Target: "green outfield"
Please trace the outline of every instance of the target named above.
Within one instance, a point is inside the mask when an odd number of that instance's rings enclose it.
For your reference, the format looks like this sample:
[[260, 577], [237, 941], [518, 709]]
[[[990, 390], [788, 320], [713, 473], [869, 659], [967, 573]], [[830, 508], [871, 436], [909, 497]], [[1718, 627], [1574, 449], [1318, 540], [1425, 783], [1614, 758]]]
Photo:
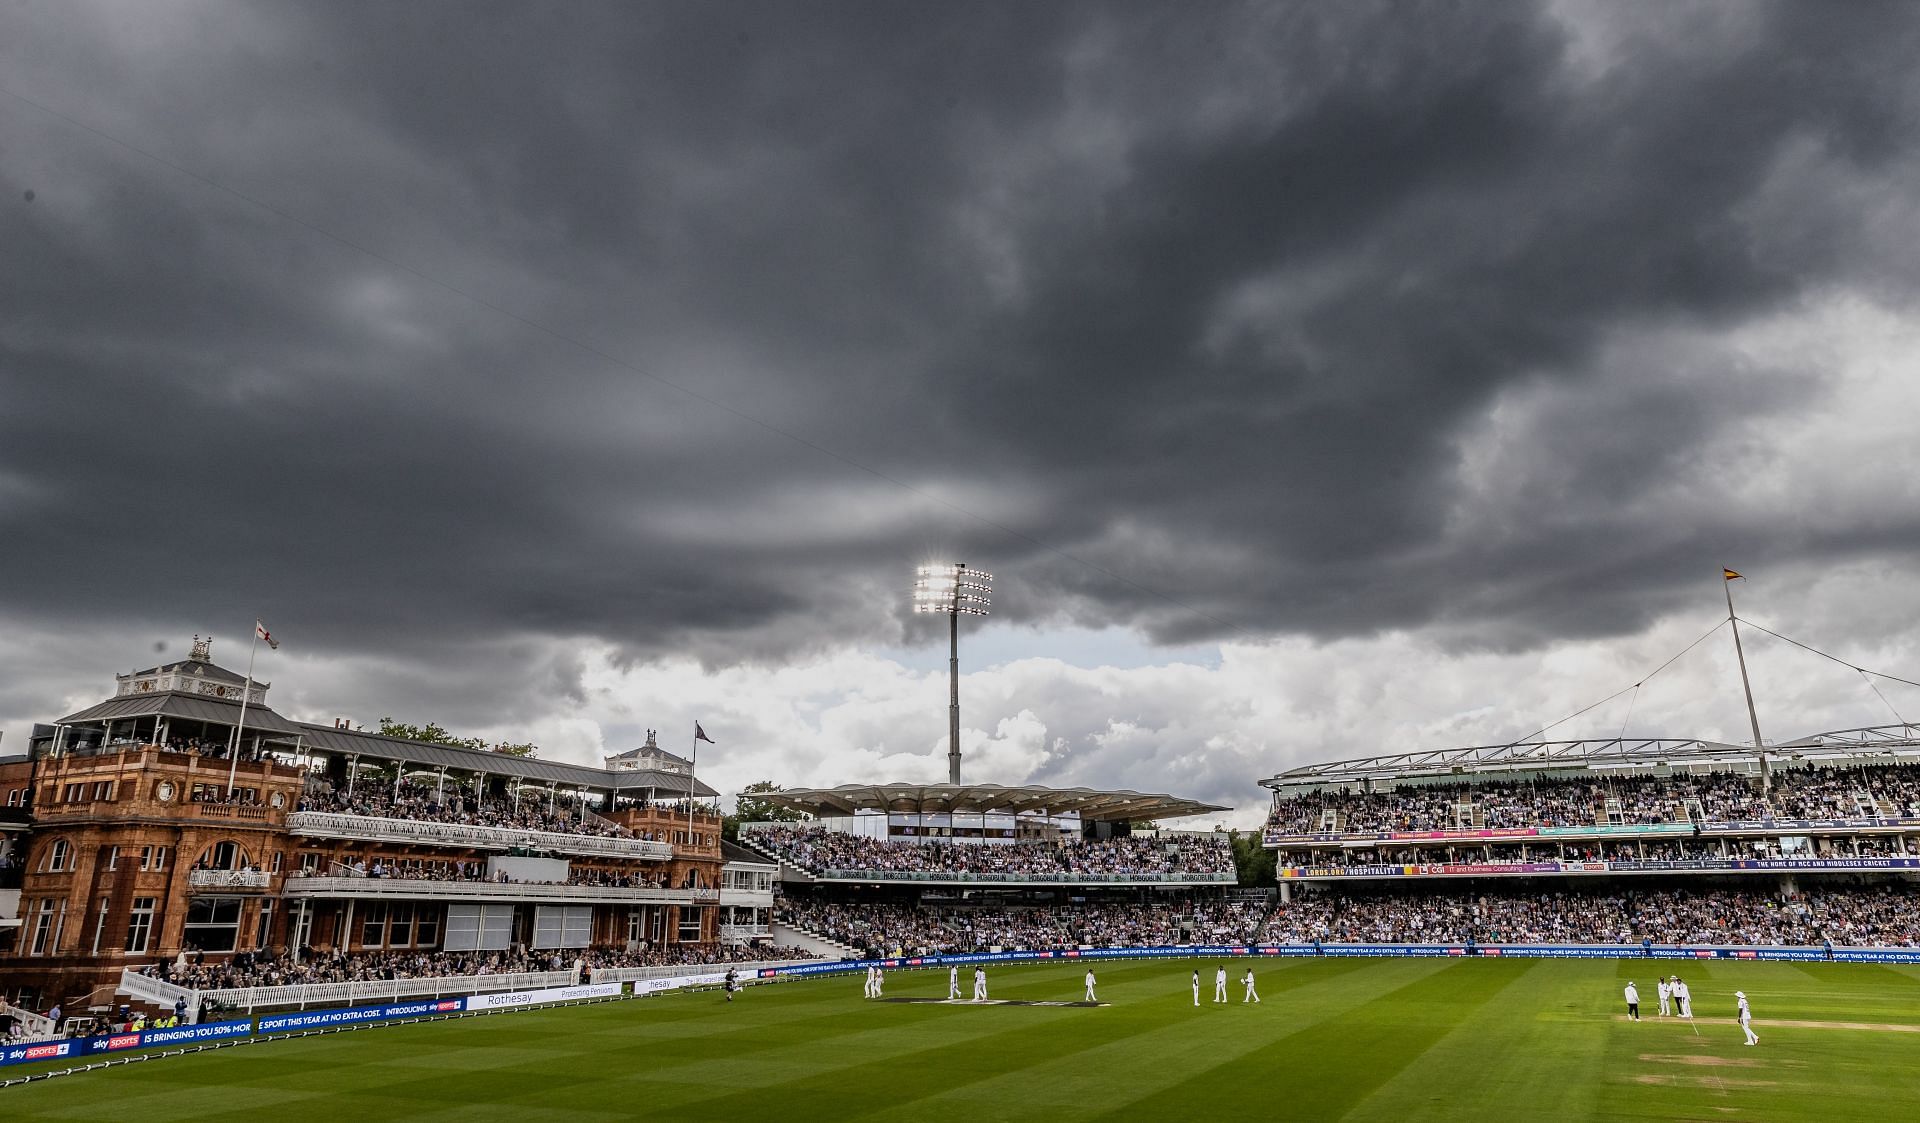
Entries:
[[[1569, 1119], [1892, 1120], [1920, 1116], [1920, 969], [1864, 965], [1797, 965], [1719, 962], [1326, 959], [1255, 962], [1263, 1004], [1239, 1003], [1241, 961], [1229, 962], [1231, 1004], [1211, 1004], [1211, 960], [1199, 1010], [1191, 1005], [1187, 960], [1098, 964], [1100, 1008], [862, 1001], [858, 975], [752, 988], [731, 1005], [709, 992], [340, 1033], [132, 1064], [0, 1090], [0, 1117], [9, 1120], [230, 1120], [263, 1123], [453, 1119], [896, 1120], [1565, 1120]], [[1655, 970], [1679, 971], [1692, 985], [1699, 1022], [1623, 1020], [1622, 985], [1636, 979], [1650, 1010]], [[1032, 1001], [1080, 999], [1082, 966], [990, 968], [992, 997]], [[946, 973], [894, 971], [888, 997], [945, 996]], [[1751, 997], [1762, 1044], [1747, 1048], [1731, 1018], [1736, 988]]]

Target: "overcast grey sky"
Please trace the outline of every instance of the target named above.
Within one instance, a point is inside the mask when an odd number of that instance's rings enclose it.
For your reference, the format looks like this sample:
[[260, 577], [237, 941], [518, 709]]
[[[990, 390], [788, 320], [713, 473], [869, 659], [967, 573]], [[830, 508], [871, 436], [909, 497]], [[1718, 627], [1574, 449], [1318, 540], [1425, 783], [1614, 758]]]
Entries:
[[[1920, 280], [1920, 12], [1909, 4], [241, 4], [57, 2], [0, 7], [0, 749], [207, 631], [234, 667], [256, 615], [286, 641], [259, 671], [294, 717], [427, 720], [581, 759], [705, 721], [717, 786], [937, 776], [944, 765], [944, 627], [905, 610], [911, 566], [956, 557], [997, 572], [996, 618], [966, 640], [969, 776], [1151, 788], [1252, 805], [1254, 778], [1306, 759], [1515, 738], [1632, 683], [1723, 615], [1718, 567], [1742, 568], [1747, 615], [1869, 667], [1920, 679], [1916, 282]], [[1758, 636], [1752, 645], [1768, 736], [1890, 721], [1920, 700]], [[1557, 733], [1747, 737], [1729, 649], [1716, 637], [1631, 699]]]

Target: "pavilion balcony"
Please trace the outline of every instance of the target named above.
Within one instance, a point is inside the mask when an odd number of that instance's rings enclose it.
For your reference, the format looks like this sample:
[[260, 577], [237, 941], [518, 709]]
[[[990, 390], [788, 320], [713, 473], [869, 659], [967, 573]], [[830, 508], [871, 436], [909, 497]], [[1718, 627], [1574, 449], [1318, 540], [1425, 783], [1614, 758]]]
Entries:
[[305, 811], [287, 815], [287, 830], [294, 835], [484, 850], [530, 849], [596, 857], [664, 861], [674, 857], [669, 843], [630, 838], [555, 832], [336, 813]]
[[188, 886], [190, 891], [212, 890], [217, 891], [262, 892], [272, 888], [273, 875], [265, 871], [251, 870], [217, 870], [195, 869], [188, 872]]
[[285, 879], [283, 895], [288, 899], [360, 899], [426, 901], [475, 901], [634, 904], [710, 904], [719, 901], [716, 889], [607, 886], [561, 883], [469, 881], [446, 881], [399, 878], [308, 876], [295, 876]]

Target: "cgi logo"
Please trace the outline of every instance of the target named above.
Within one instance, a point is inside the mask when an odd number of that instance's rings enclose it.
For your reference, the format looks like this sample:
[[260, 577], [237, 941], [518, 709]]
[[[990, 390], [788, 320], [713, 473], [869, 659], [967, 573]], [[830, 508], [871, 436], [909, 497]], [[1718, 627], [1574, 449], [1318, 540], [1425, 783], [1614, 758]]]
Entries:
[[433, 1007], [435, 1011], [442, 1011], [457, 1010], [461, 1008], [463, 1004], [460, 1000], [454, 999], [450, 1000], [442, 1000], [435, 1003]]
[[137, 1047], [140, 1042], [140, 1035], [135, 1033], [110, 1036], [107, 1042], [107, 1049], [116, 1050]]
[[25, 1059], [29, 1061], [67, 1055], [71, 1043], [50, 1044], [30, 1047], [25, 1051]]

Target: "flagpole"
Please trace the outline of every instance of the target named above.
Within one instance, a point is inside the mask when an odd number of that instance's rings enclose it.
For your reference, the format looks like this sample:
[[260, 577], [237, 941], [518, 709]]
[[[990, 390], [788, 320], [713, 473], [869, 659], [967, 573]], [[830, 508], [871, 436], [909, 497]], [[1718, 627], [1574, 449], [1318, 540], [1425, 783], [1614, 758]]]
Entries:
[[[1723, 583], [1729, 614], [1729, 620], [1736, 648], [1736, 652], [1756, 753], [1762, 765], [1763, 795], [1770, 791], [1770, 768], [1763, 744], [1746, 665], [1736, 617], [1731, 599], [1731, 583], [1734, 577], [1725, 577]], [[1729, 572], [1723, 566], [1723, 574]]]
[[696, 722], [696, 735], [693, 741], [690, 764], [687, 800], [688, 849], [692, 849], [694, 840], [693, 825], [693, 806], [695, 795], [695, 785], [697, 781], [697, 758], [699, 738], [699, 726]]
[[247, 674], [242, 690], [242, 702], [234, 739], [230, 754], [229, 782], [227, 788], [227, 797], [229, 801], [233, 798], [237, 769], [238, 756], [244, 733], [244, 724], [253, 681], [252, 677], [259, 638], [260, 627], [257, 621], [250, 652]]

